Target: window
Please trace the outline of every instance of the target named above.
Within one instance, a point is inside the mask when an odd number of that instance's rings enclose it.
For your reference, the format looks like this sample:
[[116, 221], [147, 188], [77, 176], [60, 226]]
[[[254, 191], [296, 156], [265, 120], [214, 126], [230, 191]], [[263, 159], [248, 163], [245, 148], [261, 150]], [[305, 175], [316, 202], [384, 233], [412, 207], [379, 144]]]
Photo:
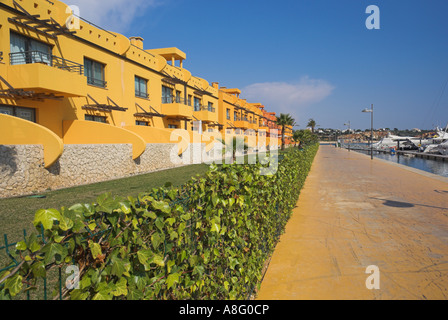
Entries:
[[11, 65], [16, 65], [34, 63], [43, 63], [48, 65], [52, 65], [51, 50], [51, 46], [39, 41], [21, 35], [11, 31], [10, 36], [10, 45], [11, 61]]
[[148, 98], [147, 87], [147, 80], [137, 76], [135, 76], [135, 96], [137, 97], [144, 98]]
[[173, 89], [166, 86], [162, 85], [162, 103], [173, 103]]
[[230, 120], [230, 109], [227, 108], [226, 111], [226, 116], [227, 120]]
[[195, 97], [194, 98], [194, 111], [200, 111], [201, 106], [200, 101], [201, 103], [200, 98], [196, 97]]
[[26, 120], [33, 122], [36, 122], [35, 109], [31, 108], [20, 107], [14, 106], [4, 105], [0, 105], [0, 114], [4, 114], [17, 117]]
[[139, 126], [149, 126], [149, 122], [145, 121], [142, 121], [136, 120], [136, 125]]
[[177, 129], [177, 125], [170, 124], [169, 123], [168, 128], [173, 129]]
[[176, 91], [176, 103], [181, 103], [181, 91]]
[[234, 112], [234, 121], [238, 121], [238, 117], [236, 112]]
[[192, 95], [188, 95], [188, 101], [187, 102], [188, 106], [192, 106]]
[[87, 78], [87, 80], [88, 84], [104, 88], [106, 87], [107, 83], [105, 80], [105, 65], [101, 63], [91, 60], [87, 58], [84, 58], [84, 73]]
[[214, 112], [215, 111], [213, 107], [213, 103], [212, 102], [208, 102], [208, 111], [210, 112]]
[[88, 121], [92, 121], [97, 122], [106, 123], [106, 117], [104, 116], [87, 115], [86, 115], [85, 116], [85, 120]]

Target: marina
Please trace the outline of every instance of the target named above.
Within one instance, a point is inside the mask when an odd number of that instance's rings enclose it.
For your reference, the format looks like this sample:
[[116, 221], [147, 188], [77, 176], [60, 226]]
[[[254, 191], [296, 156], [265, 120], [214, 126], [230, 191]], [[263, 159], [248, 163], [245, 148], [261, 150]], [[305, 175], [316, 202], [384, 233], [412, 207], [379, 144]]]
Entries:
[[[373, 149], [373, 155], [374, 157], [397, 163], [445, 177], [448, 177], [448, 156], [412, 151], [397, 150], [393, 153], [385, 150], [377, 150]], [[362, 145], [357, 144], [349, 146], [344, 144], [342, 147], [352, 151], [370, 155], [370, 150], [366, 144]]]
[[445, 129], [437, 127], [434, 134], [430, 137], [424, 137], [400, 136], [389, 134], [376, 142], [356, 142], [351, 139], [342, 139], [337, 141], [335, 145], [350, 151], [354, 151], [370, 155], [374, 157], [382, 159], [411, 167], [441, 176], [448, 177], [448, 124]]
[[[446, 155], [435, 154], [412, 151], [398, 150], [394, 152], [397, 156], [416, 157], [424, 159], [432, 160], [437, 161], [444, 161], [442, 162], [448, 161], [448, 156]], [[363, 148], [350, 148], [352, 149], [350, 150], [368, 152], [366, 153], [370, 154], [370, 150]], [[373, 150], [374, 154], [376, 152], [384, 154], [390, 154], [394, 154], [389, 151], [385, 150]]]

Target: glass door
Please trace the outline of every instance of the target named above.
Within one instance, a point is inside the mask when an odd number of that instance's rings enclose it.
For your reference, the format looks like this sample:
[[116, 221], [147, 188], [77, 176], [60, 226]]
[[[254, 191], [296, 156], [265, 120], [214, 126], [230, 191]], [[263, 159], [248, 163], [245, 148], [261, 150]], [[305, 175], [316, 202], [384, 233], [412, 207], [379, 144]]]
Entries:
[[27, 64], [32, 63], [43, 63], [48, 65], [52, 65], [51, 52], [51, 46], [39, 41], [11, 32], [10, 35], [10, 43], [11, 65]]

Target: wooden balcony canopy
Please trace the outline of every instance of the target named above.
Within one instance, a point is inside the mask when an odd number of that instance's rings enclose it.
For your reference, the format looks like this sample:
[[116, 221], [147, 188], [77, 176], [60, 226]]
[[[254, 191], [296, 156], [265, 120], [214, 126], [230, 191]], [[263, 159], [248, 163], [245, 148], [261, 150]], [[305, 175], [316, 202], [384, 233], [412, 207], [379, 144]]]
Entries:
[[180, 83], [181, 80], [179, 79], [176, 80], [176, 78], [168, 77], [164, 77], [166, 78], [162, 78], [162, 82], [169, 84], [174, 86], [175, 84]]
[[[115, 110], [116, 111], [125, 111], [128, 109], [119, 106], [111, 99], [107, 96], [108, 104], [101, 104], [99, 103], [93, 98], [88, 94], [86, 97], [94, 102], [94, 104], [88, 104], [83, 106], [82, 109], [87, 110], [92, 110], [110, 112]], [[111, 103], [113, 104], [111, 106], [110, 102]]]
[[238, 110], [242, 110], [248, 112], [249, 112], [247, 109], [241, 106], [235, 104], [234, 107], [234, 108]]
[[205, 95], [214, 96], [209, 92], [208, 92], [205, 90], [203, 90], [196, 86], [194, 86], [196, 90], [195, 92], [194, 90], [194, 94], [202, 96]]
[[152, 112], [148, 112], [138, 104], [136, 103], [137, 108], [138, 108], [143, 111], [142, 112], [138, 112], [133, 115], [136, 117], [144, 117], [148, 118], [157, 117], [166, 117], [166, 115], [162, 114], [161, 114], [154, 109], [154, 108], [150, 106], [150, 110], [154, 111]]
[[71, 31], [64, 26], [62, 26], [58, 23], [52, 18], [48, 19], [39, 19], [41, 15], [32, 15], [29, 13], [15, 1], [13, 0], [14, 5], [21, 14], [20, 16], [13, 17], [8, 19], [8, 21], [17, 25], [34, 31], [45, 35], [48, 37], [55, 39], [59, 35], [65, 34], [66, 35], [72, 35], [76, 33], [75, 31]]
[[222, 128], [225, 126], [221, 124], [218, 123], [218, 122], [214, 122], [207, 125], [211, 127], [217, 127]]

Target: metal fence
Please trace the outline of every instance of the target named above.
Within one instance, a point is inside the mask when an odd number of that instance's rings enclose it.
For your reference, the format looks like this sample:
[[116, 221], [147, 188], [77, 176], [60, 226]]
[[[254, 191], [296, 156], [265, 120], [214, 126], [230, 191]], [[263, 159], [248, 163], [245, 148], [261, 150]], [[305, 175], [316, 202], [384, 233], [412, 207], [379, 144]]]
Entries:
[[38, 51], [28, 51], [24, 52], [15, 52], [9, 54], [10, 58], [10, 65], [17, 65], [37, 63], [45, 64], [53, 67], [82, 75], [84, 74], [84, 66], [81, 64], [73, 62], [69, 60], [46, 53]]
[[[0, 274], [6, 271], [18, 268], [20, 264], [12, 254], [9, 248], [15, 248], [18, 242], [18, 241], [14, 242], [10, 242], [7, 234], [4, 234], [3, 238], [4, 242], [4, 246], [0, 246], [0, 253], [4, 252], [7, 260], [8, 258], [10, 262], [7, 267], [0, 268]], [[47, 290], [47, 278], [43, 278], [43, 285], [42, 289], [43, 299], [47, 300], [48, 291]], [[25, 294], [27, 300], [31, 300], [31, 296], [29, 288], [30, 288], [29, 282], [26, 286]], [[42, 241], [45, 245], [44, 229], [41, 226], [41, 233], [37, 237], [42, 239]], [[27, 232], [25, 228], [23, 231], [23, 238], [25, 242], [27, 239]], [[60, 281], [60, 286], [62, 289], [62, 281]], [[62, 279], [62, 277], [59, 278]]]

